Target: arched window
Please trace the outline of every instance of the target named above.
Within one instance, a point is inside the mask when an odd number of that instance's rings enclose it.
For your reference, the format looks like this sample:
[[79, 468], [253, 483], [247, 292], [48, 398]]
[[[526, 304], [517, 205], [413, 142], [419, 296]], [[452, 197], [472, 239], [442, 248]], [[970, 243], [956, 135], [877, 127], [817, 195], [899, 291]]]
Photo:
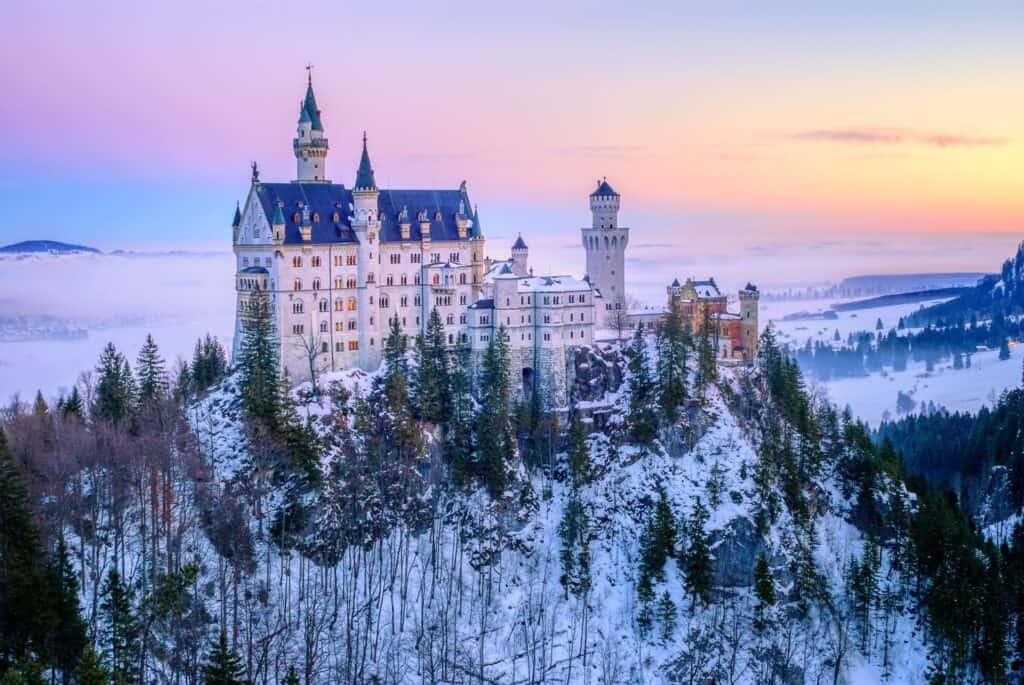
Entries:
[[467, 281], [466, 274], [464, 273], [460, 273], [459, 278], [459, 283], [463, 285], [465, 285]]
[[347, 302], [347, 309], [350, 311], [354, 311], [357, 305], [356, 298], [350, 297]]
[[348, 278], [346, 282], [346, 288], [355, 288], [356, 286], [356, 279], [352, 278]]
[[295, 268], [300, 268], [302, 265], [302, 260], [301, 256], [293, 256], [292, 262], [292, 266]]
[[301, 279], [294, 279], [293, 284], [293, 290], [298, 291], [302, 290], [302, 283]]
[[323, 333], [327, 333], [328, 331], [328, 322], [326, 321], [321, 321], [320, 326], [320, 332]]
[[299, 223], [300, 219], [300, 215], [299, 212], [295, 212], [292, 217], [293, 223]]
[[320, 219], [320, 216], [318, 212], [314, 212], [312, 216], [312, 219], [314, 223], [319, 223]]
[[299, 314], [303, 313], [304, 309], [303, 302], [301, 301], [293, 302], [293, 314]]
[[329, 311], [329, 302], [327, 299], [323, 299], [318, 302], [319, 311], [323, 313]]
[[339, 312], [344, 310], [344, 304], [343, 300], [339, 298], [335, 300], [335, 305], [334, 309]]
[[432, 282], [435, 286], [440, 284], [440, 274], [436, 273], [434, 273], [432, 277]]
[[312, 289], [315, 290], [319, 290], [320, 288], [321, 282], [319, 278], [314, 278], [312, 282]]

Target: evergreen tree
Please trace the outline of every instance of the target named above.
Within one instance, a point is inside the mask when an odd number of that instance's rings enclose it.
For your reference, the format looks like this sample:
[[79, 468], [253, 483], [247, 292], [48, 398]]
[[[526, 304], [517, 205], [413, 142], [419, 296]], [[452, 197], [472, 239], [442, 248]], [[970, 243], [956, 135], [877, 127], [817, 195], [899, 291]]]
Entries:
[[262, 422], [268, 427], [276, 427], [278, 419], [278, 393], [281, 379], [278, 350], [269, 298], [265, 291], [256, 289], [246, 303], [242, 324], [242, 338], [239, 357], [240, 376], [239, 381], [243, 405], [249, 417]]
[[675, 518], [668, 501], [666, 493], [663, 488], [659, 490], [659, 498], [641, 536], [641, 573], [649, 576], [660, 581], [664, 580], [664, 567], [667, 559], [674, 556], [677, 531]]
[[424, 333], [417, 337], [416, 352], [417, 363], [415, 389], [416, 402], [421, 418], [427, 421], [438, 423], [446, 421], [450, 413], [451, 403], [450, 376], [445, 329], [438, 311], [435, 307], [430, 313]]
[[242, 685], [246, 682], [244, 677], [245, 673], [241, 658], [229, 647], [227, 639], [226, 632], [222, 629], [217, 640], [212, 643], [206, 662], [202, 668], [203, 685]]
[[83, 650], [87, 646], [86, 627], [81, 617], [78, 596], [79, 587], [77, 577], [72, 567], [65, 540], [62, 535], [58, 540], [56, 553], [48, 568], [50, 601], [49, 612], [51, 627], [49, 632], [48, 649], [54, 666], [64, 674], [64, 683], [69, 682], [81, 658]]
[[679, 410], [685, 401], [687, 396], [686, 381], [687, 347], [686, 335], [679, 309], [678, 297], [673, 296], [658, 332], [657, 346], [658, 350], [658, 400], [662, 418], [670, 425], [678, 419]]
[[568, 434], [568, 463], [570, 479], [575, 487], [586, 482], [590, 476], [590, 461], [586, 427], [581, 419], [578, 411], [574, 411], [570, 422]]
[[113, 678], [129, 685], [138, 681], [137, 667], [139, 662], [139, 628], [133, 605], [133, 591], [122, 580], [115, 560], [101, 589], [100, 616], [100, 633]]
[[710, 602], [712, 584], [712, 562], [710, 550], [710, 537], [705, 528], [709, 513], [699, 498], [695, 498], [694, 507], [685, 527], [687, 543], [680, 554], [686, 585], [694, 602], [698, 600], [705, 606]]
[[104, 666], [100, 657], [91, 645], [86, 644], [79, 660], [76, 672], [76, 677], [78, 685], [110, 685], [110, 671]]
[[454, 352], [455, 358], [452, 363], [451, 388], [452, 408], [450, 418], [445, 427], [446, 451], [453, 478], [458, 483], [464, 483], [468, 477], [473, 450], [473, 428], [475, 419], [468, 366], [467, 352]]
[[1010, 359], [1010, 353], [1008, 339], [1009, 338], [1003, 337], [1000, 343], [998, 358], [1001, 362]]
[[77, 385], [75, 385], [68, 396], [57, 406], [61, 412], [63, 417], [67, 418], [73, 416], [80, 420], [83, 418], [83, 402]]
[[578, 596], [584, 596], [589, 592], [591, 585], [589, 543], [589, 518], [574, 489], [566, 506], [559, 527], [559, 533], [562, 543], [560, 556], [562, 572], [559, 580], [565, 589], [566, 595], [570, 592]]
[[776, 594], [773, 576], [766, 555], [762, 552], [758, 557], [754, 569], [754, 588], [756, 599], [754, 626], [757, 630], [761, 630], [767, 625], [766, 612], [776, 603]]
[[655, 408], [657, 400], [655, 383], [651, 377], [649, 356], [642, 328], [639, 324], [628, 349], [629, 358], [628, 367], [630, 373], [629, 382], [630, 389], [627, 422], [631, 441], [643, 445], [650, 445], [657, 435], [658, 425], [657, 415]]
[[300, 681], [293, 665], [289, 665], [289, 667], [285, 677], [282, 682], [282, 685], [300, 685]]
[[491, 339], [484, 355], [480, 379], [481, 407], [478, 415], [476, 437], [478, 466], [480, 473], [492, 496], [497, 497], [503, 493], [508, 480], [508, 463], [515, 453], [515, 444], [510, 419], [510, 391], [508, 375], [509, 357], [505, 328], [501, 327]]
[[29, 506], [28, 491], [22, 475], [9, 450], [4, 432], [0, 428], [0, 672], [16, 664], [26, 665], [40, 656], [46, 627], [40, 612], [40, 600], [45, 597], [46, 584], [43, 575], [43, 552]]
[[133, 383], [127, 360], [116, 349], [113, 343], [108, 343], [101, 354], [97, 371], [97, 382], [95, 390], [95, 398], [92, 414], [94, 418], [114, 423], [125, 421], [130, 417], [132, 410]]
[[33, 415], [39, 418], [45, 418], [49, 413], [49, 408], [40, 390], [37, 390], [37, 394], [34, 401], [32, 411]]
[[698, 396], [703, 398], [708, 384], [713, 383], [717, 376], [717, 369], [715, 348], [712, 338], [712, 325], [709, 313], [705, 307], [702, 313], [702, 317], [697, 344], [698, 365], [695, 384]]
[[658, 603], [657, 612], [659, 621], [661, 625], [661, 644], [666, 645], [671, 642], [674, 635], [677, 623], [677, 607], [669, 595], [668, 591], [664, 591]]
[[224, 348], [216, 338], [207, 333], [204, 337], [196, 341], [191, 364], [188, 370], [190, 377], [190, 386], [197, 392], [204, 392], [222, 379], [227, 371], [227, 357]]
[[150, 405], [165, 398], [169, 385], [164, 362], [160, 355], [159, 350], [151, 334], [147, 334], [146, 340], [139, 353], [136, 367], [137, 389], [138, 387], [137, 398], [140, 405]]

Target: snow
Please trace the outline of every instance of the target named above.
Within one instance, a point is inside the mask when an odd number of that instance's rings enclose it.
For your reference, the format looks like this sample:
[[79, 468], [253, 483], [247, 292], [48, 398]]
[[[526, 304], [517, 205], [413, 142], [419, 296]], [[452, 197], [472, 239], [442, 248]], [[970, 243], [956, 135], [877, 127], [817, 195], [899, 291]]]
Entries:
[[871, 425], [877, 426], [887, 412], [892, 419], [897, 418], [896, 399], [898, 391], [909, 393], [919, 406], [932, 402], [951, 411], [976, 411], [983, 406], [992, 406], [1002, 392], [1020, 386], [1022, 365], [1024, 361], [1024, 345], [1016, 345], [1011, 348], [1011, 359], [999, 361], [997, 350], [973, 353], [971, 368], [953, 370], [951, 361], [936, 366], [932, 373], [927, 373], [925, 362], [910, 362], [905, 372], [886, 371], [885, 375], [873, 374], [862, 377], [837, 379], [820, 386], [830, 399], [840, 407], [850, 406], [854, 414]]

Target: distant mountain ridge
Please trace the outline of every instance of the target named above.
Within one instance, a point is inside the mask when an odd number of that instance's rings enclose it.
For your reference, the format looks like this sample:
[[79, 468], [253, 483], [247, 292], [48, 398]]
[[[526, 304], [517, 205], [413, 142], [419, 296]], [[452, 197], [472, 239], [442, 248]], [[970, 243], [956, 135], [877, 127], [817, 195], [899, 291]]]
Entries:
[[1004, 262], [999, 273], [985, 276], [974, 286], [953, 300], [926, 308], [908, 317], [907, 324], [914, 326], [921, 326], [931, 323], [966, 321], [973, 319], [990, 319], [1001, 322], [1007, 317], [1024, 313], [1024, 242], [1019, 244], [1015, 255]]
[[93, 247], [48, 240], [28, 240], [0, 247], [0, 254], [48, 253], [87, 253], [102, 254], [101, 250]]

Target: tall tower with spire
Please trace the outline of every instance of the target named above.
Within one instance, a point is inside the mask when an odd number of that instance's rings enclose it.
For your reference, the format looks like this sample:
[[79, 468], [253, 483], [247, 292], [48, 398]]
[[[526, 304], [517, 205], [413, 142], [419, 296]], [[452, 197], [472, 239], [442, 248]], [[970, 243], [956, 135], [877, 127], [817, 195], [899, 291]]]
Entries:
[[601, 293], [606, 311], [624, 308], [626, 304], [624, 257], [629, 235], [629, 229], [618, 225], [618, 213], [620, 206], [620, 196], [604, 178], [597, 182], [597, 188], [588, 196], [592, 215], [592, 227], [580, 229], [586, 254], [586, 270], [590, 281]]
[[379, 253], [381, 248], [380, 241], [381, 224], [378, 205], [379, 193], [367, 148], [367, 138], [364, 130], [361, 158], [352, 192], [353, 215], [351, 219], [351, 227], [357, 238], [358, 269], [357, 280], [359, 292], [358, 318], [360, 335], [359, 348], [360, 367], [366, 369], [376, 368], [380, 360], [380, 336], [378, 332], [386, 330], [386, 326], [379, 321], [378, 314], [385, 312], [374, 305], [379, 299], [379, 283], [374, 266], [381, 262]]
[[297, 181], [306, 183], [311, 182], [329, 183], [326, 177], [326, 158], [328, 150], [328, 141], [324, 134], [320, 111], [317, 106], [311, 82], [311, 66], [307, 66], [308, 77], [306, 95], [301, 104], [296, 137], [293, 141], [293, 148], [297, 163]]

